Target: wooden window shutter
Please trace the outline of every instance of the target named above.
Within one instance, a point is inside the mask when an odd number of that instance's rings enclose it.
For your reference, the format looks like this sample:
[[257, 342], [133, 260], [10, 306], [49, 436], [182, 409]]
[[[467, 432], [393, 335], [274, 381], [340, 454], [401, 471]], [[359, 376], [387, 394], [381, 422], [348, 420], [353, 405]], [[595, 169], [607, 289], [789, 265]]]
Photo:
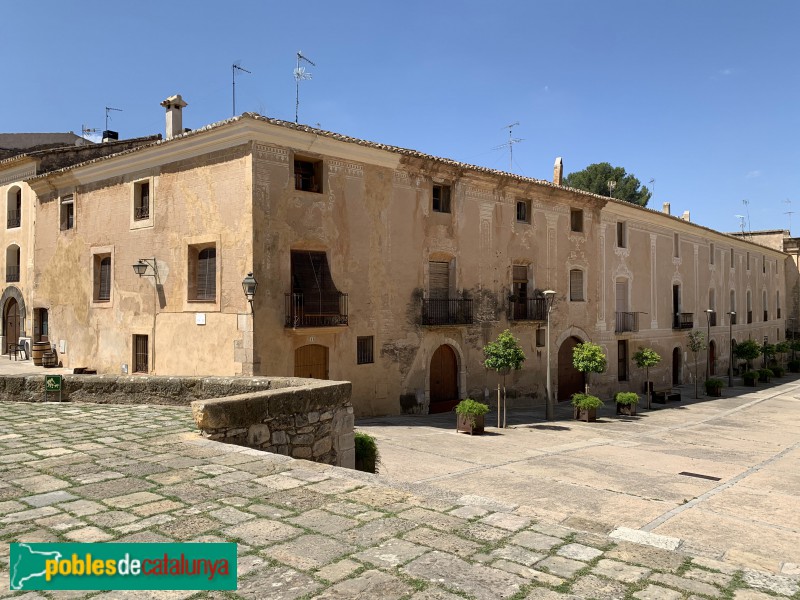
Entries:
[[196, 296], [198, 300], [216, 300], [216, 248], [207, 248], [200, 251], [198, 255], [197, 268], [197, 292]]
[[579, 269], [574, 269], [570, 271], [570, 301], [584, 301], [583, 286], [583, 271]]
[[449, 296], [450, 285], [449, 278], [449, 262], [441, 262], [431, 261], [429, 264], [429, 294], [431, 299], [447, 299]]

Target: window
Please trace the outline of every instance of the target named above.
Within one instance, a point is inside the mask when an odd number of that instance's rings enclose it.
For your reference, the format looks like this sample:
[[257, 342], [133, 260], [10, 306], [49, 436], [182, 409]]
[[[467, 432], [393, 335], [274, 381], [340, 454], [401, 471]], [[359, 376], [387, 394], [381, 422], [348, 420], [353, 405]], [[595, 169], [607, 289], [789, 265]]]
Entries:
[[188, 299], [196, 301], [216, 302], [216, 245], [206, 245], [204, 246], [190, 246], [188, 255], [189, 261]]
[[429, 261], [429, 298], [434, 299], [448, 299], [450, 294], [450, 263], [441, 261]]
[[675, 233], [673, 236], [673, 249], [674, 251], [673, 256], [676, 258], [680, 258], [680, 243], [679, 234]]
[[730, 268], [733, 269], [735, 268], [734, 259], [734, 250], [732, 247], [730, 250]]
[[535, 342], [537, 347], [544, 347], [546, 344], [546, 328], [538, 328], [536, 331], [536, 340]]
[[134, 183], [134, 221], [148, 220], [150, 217], [151, 208], [150, 201], [150, 181], [145, 181]]
[[579, 209], [571, 209], [570, 214], [570, 230], [573, 232], [583, 232], [583, 210]]
[[766, 274], [766, 257], [763, 257], [762, 260], [762, 274]]
[[570, 301], [584, 301], [584, 293], [583, 286], [584, 274], [582, 270], [578, 269], [570, 270]]
[[748, 324], [752, 323], [752, 303], [751, 292], [752, 291], [748, 290], [746, 295], [747, 313], [747, 322]]
[[7, 228], [9, 229], [19, 227], [21, 223], [21, 212], [22, 192], [20, 188], [15, 186], [9, 190], [7, 201]]
[[367, 364], [374, 363], [373, 346], [374, 340], [373, 336], [359, 336], [357, 339], [357, 364]]
[[534, 316], [528, 314], [528, 265], [512, 265], [512, 284], [511, 313], [512, 319], [519, 320], [523, 320]]
[[735, 291], [731, 289], [730, 294], [730, 298], [729, 311], [735, 314], [730, 315], [730, 324], [735, 325], [737, 320], [736, 309], [736, 302]]
[[531, 205], [530, 201], [526, 200], [518, 200], [516, 204], [516, 218], [517, 222], [526, 223], [531, 223]]
[[617, 222], [617, 247], [622, 248], [627, 248], [627, 239], [626, 222]]
[[112, 263], [110, 254], [95, 254], [93, 258], [94, 266], [93, 298], [94, 302], [109, 302], [111, 297], [111, 271]]
[[314, 160], [295, 157], [294, 163], [295, 185], [295, 190], [318, 193], [322, 193], [322, 170], [323, 164], [321, 160]]
[[712, 242], [709, 247], [709, 264], [714, 266], [715, 262], [715, 246]]
[[746, 270], [749, 271], [750, 269], [750, 252], [747, 252], [746, 255]]
[[146, 335], [133, 334], [133, 363], [134, 367], [133, 372], [138, 373], [147, 373], [149, 369], [148, 336]]
[[618, 343], [618, 381], [628, 381], [628, 344], [627, 340], [620, 340]]
[[60, 203], [60, 230], [63, 231], [74, 229], [74, 198], [72, 194], [61, 197]]
[[779, 319], [781, 318], [781, 309], [780, 294], [780, 290], [776, 291], [776, 318]]
[[20, 282], [20, 247], [12, 243], [6, 250], [6, 282]]
[[767, 293], [765, 289], [762, 293], [762, 303], [763, 317], [763, 321], [766, 322], [770, 319], [768, 319], [768, 314]]
[[713, 288], [709, 290], [708, 308], [714, 312], [708, 313], [708, 324], [711, 326], [716, 326], [717, 324], [716, 299], [715, 290]]
[[444, 185], [433, 185], [432, 192], [432, 208], [434, 212], [449, 213], [451, 212], [451, 190], [450, 186]]

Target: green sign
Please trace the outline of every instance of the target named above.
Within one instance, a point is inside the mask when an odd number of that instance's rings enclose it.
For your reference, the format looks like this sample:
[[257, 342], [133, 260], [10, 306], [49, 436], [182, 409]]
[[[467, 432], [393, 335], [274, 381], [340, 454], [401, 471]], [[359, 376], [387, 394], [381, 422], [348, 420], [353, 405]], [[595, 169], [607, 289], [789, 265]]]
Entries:
[[45, 378], [45, 392], [60, 392], [62, 388], [62, 375], [46, 375]]
[[9, 590], [237, 590], [237, 547], [235, 543], [12, 543], [10, 551]]

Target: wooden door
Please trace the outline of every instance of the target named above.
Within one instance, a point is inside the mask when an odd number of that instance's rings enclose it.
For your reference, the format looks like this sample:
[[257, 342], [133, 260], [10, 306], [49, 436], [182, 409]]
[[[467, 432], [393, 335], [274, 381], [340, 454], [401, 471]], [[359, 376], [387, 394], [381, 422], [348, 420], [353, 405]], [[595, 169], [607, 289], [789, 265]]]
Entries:
[[324, 346], [315, 344], [298, 347], [295, 351], [295, 359], [294, 376], [298, 377], [328, 380], [328, 348]]
[[716, 345], [714, 341], [709, 342], [709, 371], [711, 376], [714, 376], [716, 373]]
[[672, 385], [681, 385], [681, 352], [680, 348], [676, 347], [673, 351], [672, 360]]
[[561, 402], [570, 400], [573, 394], [585, 391], [585, 379], [583, 373], [574, 368], [573, 361], [573, 348], [581, 341], [573, 336], [563, 342], [558, 352], [558, 393], [557, 400]]
[[430, 371], [430, 413], [445, 412], [451, 410], [458, 402], [458, 368], [456, 354], [450, 346], [442, 345], [435, 351], [431, 360]]
[[2, 349], [2, 353], [8, 353], [8, 348], [10, 344], [17, 344], [20, 332], [19, 309], [17, 301], [13, 298], [9, 298], [5, 308], [4, 327], [4, 331], [6, 338], [6, 347]]

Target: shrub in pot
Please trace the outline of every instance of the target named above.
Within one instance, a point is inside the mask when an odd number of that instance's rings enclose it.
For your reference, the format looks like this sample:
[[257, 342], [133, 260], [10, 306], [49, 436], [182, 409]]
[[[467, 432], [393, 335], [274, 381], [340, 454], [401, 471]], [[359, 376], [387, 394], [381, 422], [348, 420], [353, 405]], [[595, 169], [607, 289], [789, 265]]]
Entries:
[[615, 396], [616, 408], [616, 414], [632, 416], [636, 414], [636, 407], [639, 401], [639, 396], [634, 392], [617, 392]]
[[758, 370], [759, 376], [759, 380], [768, 383], [774, 375], [773, 371], [768, 368], [763, 368]]
[[759, 379], [759, 371], [747, 371], [742, 374], [743, 381], [746, 386], [755, 387]]
[[788, 368], [791, 373], [800, 373], [800, 360], [789, 360], [787, 364]]
[[721, 379], [715, 378], [711, 378], [705, 381], [705, 386], [706, 394], [710, 396], [714, 396], [718, 397], [721, 396], [721, 390], [725, 383]]
[[603, 406], [603, 402], [598, 397], [583, 393], [574, 393], [571, 402], [574, 408], [574, 419], [581, 420], [588, 422], [596, 420], [596, 412], [598, 407]]
[[357, 470], [373, 473], [378, 473], [378, 469], [380, 464], [380, 456], [375, 438], [367, 433], [357, 431], [354, 435], [355, 447], [355, 466]]
[[785, 374], [785, 370], [783, 367], [779, 366], [775, 366], [770, 369], [773, 373], [775, 377], [783, 377]]
[[480, 434], [484, 433], [485, 421], [485, 416], [489, 409], [488, 405], [476, 401], [470, 398], [466, 398], [460, 402], [455, 408], [457, 415], [457, 431], [463, 431], [471, 434]]

